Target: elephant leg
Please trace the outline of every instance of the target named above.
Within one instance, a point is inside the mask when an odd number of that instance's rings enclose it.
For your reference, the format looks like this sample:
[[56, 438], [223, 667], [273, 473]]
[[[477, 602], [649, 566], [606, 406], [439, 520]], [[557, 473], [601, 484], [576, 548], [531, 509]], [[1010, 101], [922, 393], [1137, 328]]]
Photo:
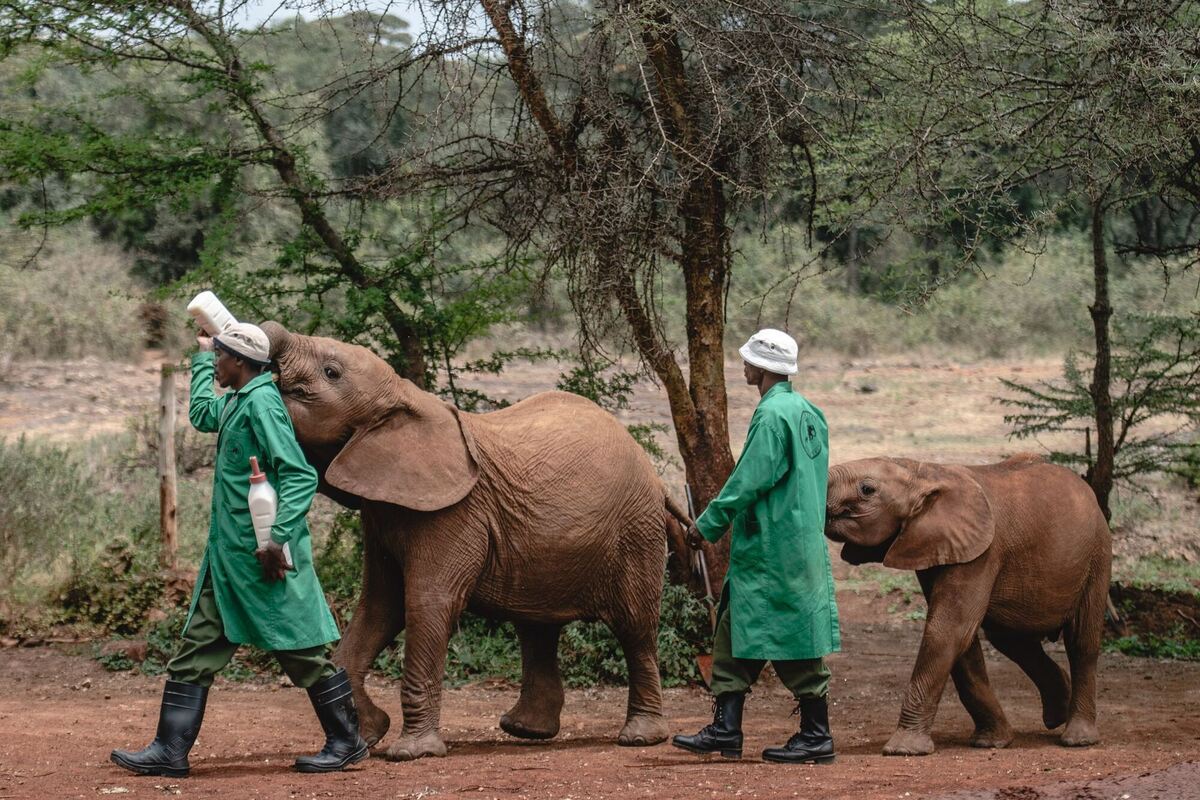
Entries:
[[387, 757], [392, 760], [407, 761], [427, 756], [444, 756], [447, 748], [438, 733], [442, 687], [448, 643], [452, 631], [466, 604], [466, 593], [451, 586], [437, 586], [425, 581], [414, 587], [412, 573], [406, 574], [406, 631], [404, 665], [401, 694], [404, 717], [402, 735], [388, 748]]
[[373, 702], [365, 690], [364, 679], [377, 655], [394, 641], [405, 625], [402, 570], [399, 564], [379, 541], [375, 520], [368, 509], [364, 509], [363, 518], [364, 554], [362, 591], [351, 622], [333, 656], [335, 663], [345, 668], [349, 677], [359, 718], [360, 733], [369, 745], [374, 745], [383, 738], [390, 726], [390, 717]]
[[1040, 636], [985, 626], [985, 632], [989, 640], [997, 650], [1018, 665], [1034, 683], [1040, 694], [1043, 711], [1043, 721], [1047, 729], [1054, 729], [1067, 721], [1070, 692], [1070, 683], [1064, 671], [1043, 649]]
[[977, 636], [952, 668], [951, 676], [961, 701], [973, 720], [976, 727], [971, 739], [971, 746], [985, 748], [1003, 748], [1012, 742], [1013, 734], [1002, 709], [990, 685], [981, 646]]
[[883, 755], [926, 755], [936, 750], [930, 733], [945, 683], [955, 665], [973, 643], [978, 646], [978, 630], [986, 609], [988, 596], [979, 591], [978, 586], [987, 579], [974, 573], [979, 567], [964, 569], [961, 565], [946, 567], [937, 581], [931, 574], [933, 570], [917, 573], [928, 604], [927, 619], [917, 657], [902, 706], [898, 727], [883, 749]]
[[1076, 614], [1063, 632], [1071, 671], [1071, 690], [1067, 723], [1060, 742], [1066, 746], [1090, 746], [1100, 741], [1096, 720], [1096, 677], [1109, 581], [1108, 562], [1093, 567], [1093, 573]]
[[557, 648], [561, 626], [549, 624], [544, 625], [523, 623], [516, 625], [522, 656], [522, 678], [520, 695], [516, 705], [501, 717], [500, 726], [504, 731], [516, 737], [532, 739], [547, 739], [557, 735], [564, 698], [563, 687], [557, 664]]
[[626, 721], [618, 736], [618, 744], [624, 746], [651, 746], [665, 741], [669, 733], [667, 723], [662, 711], [662, 695], [658, 663], [657, 642], [659, 598], [656, 593], [652, 607], [653, 612], [614, 621], [610, 626], [619, 640], [625, 654], [629, 675], [629, 689]]

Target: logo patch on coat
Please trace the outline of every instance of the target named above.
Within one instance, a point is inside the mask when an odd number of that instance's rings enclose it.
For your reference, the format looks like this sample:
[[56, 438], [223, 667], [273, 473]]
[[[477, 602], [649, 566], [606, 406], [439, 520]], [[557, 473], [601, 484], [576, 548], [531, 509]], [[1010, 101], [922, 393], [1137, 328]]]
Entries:
[[819, 429], [816, 417], [812, 412], [806, 410], [801, 414], [800, 427], [801, 444], [808, 457], [815, 459], [822, 453], [822, 444], [819, 434]]

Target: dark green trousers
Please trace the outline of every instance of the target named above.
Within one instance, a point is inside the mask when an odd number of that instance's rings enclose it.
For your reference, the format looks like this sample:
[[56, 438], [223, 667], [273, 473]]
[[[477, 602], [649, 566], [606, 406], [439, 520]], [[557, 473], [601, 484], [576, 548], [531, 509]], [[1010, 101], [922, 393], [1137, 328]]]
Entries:
[[[735, 658], [732, 653], [732, 642], [729, 603], [725, 603], [719, 618], [714, 637], [711, 690], [714, 696], [729, 692], [745, 693], [755, 683], [767, 662], [763, 660]], [[797, 700], [818, 698], [826, 696], [830, 679], [830, 673], [822, 658], [795, 660], [771, 660], [775, 672]]]
[[[228, 664], [240, 646], [226, 638], [210, 577], [207, 572], [193, 616], [176, 653], [167, 666], [168, 675], [171, 680], [207, 687], [211, 686], [214, 676]], [[298, 687], [307, 688], [335, 674], [337, 669], [329, 657], [327, 644], [309, 648], [272, 653], [293, 683]]]

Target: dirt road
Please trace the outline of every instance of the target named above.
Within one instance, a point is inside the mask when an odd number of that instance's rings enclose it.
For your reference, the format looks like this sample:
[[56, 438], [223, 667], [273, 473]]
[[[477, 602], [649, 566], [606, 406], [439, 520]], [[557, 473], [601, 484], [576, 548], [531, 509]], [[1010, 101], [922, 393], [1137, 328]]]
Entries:
[[[1035, 690], [1014, 665], [989, 651], [989, 670], [1018, 738], [1007, 750], [977, 750], [967, 746], [972, 724], [950, 687], [943, 699], [934, 733], [938, 753], [919, 759], [886, 758], [878, 754], [894, 725], [919, 638], [920, 622], [870, 623], [864, 620], [877, 604], [846, 594], [841, 602], [848, 617], [843, 653], [830, 658], [834, 676], [832, 721], [840, 755], [835, 764], [823, 767], [793, 767], [762, 763], [757, 752], [787, 739], [795, 724], [787, 694], [767, 675], [746, 705], [747, 758], [739, 762], [694, 757], [666, 745], [645, 749], [622, 749], [613, 743], [624, 713], [624, 692], [617, 688], [569, 691], [560, 736], [551, 742], [522, 742], [506, 736], [497, 727], [498, 717], [516, 701], [512, 686], [470, 686], [445, 692], [442, 730], [451, 750], [446, 758], [394, 764], [378, 756], [343, 774], [305, 777], [287, 769], [295, 755], [319, 748], [319, 731], [304, 691], [275, 684], [216, 684], [193, 760], [193, 776], [183, 780], [135, 777], [107, 762], [110, 748], [142, 746], [154, 732], [161, 679], [105, 671], [86, 657], [48, 648], [0, 650], [0, 798], [188, 797], [203, 798], [379, 797], [564, 798], [621, 797], [689, 798], [766, 797], [874, 800], [943, 796], [966, 791], [971, 798], [1175, 799], [1200, 798], [1200, 663], [1149, 661], [1108, 654], [1103, 658], [1100, 701], [1103, 745], [1083, 750], [1064, 749], [1042, 728]], [[696, 688], [667, 691], [667, 712], [675, 731], [692, 732], [710, 719], [707, 697]], [[375, 680], [371, 688], [381, 706], [399, 717], [399, 686]]]

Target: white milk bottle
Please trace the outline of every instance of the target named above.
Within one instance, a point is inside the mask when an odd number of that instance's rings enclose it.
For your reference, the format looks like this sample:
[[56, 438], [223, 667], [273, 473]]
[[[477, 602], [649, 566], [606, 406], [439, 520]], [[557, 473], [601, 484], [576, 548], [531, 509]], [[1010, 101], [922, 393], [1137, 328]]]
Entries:
[[236, 324], [237, 320], [211, 291], [206, 290], [199, 293], [187, 306], [187, 310], [210, 336], [218, 335], [231, 325]]
[[[248, 496], [248, 503], [259, 550], [265, 547], [270, 540], [270, 533], [277, 515], [277, 493], [268, 481], [266, 474], [260, 471], [257, 458], [252, 456], [250, 460], [252, 471]], [[294, 568], [289, 545], [285, 543], [283, 547], [285, 561], [289, 569]]]

